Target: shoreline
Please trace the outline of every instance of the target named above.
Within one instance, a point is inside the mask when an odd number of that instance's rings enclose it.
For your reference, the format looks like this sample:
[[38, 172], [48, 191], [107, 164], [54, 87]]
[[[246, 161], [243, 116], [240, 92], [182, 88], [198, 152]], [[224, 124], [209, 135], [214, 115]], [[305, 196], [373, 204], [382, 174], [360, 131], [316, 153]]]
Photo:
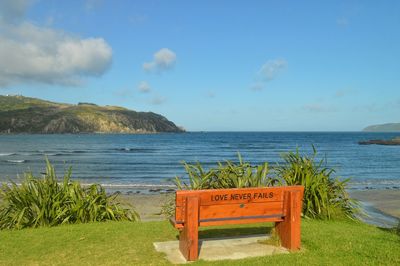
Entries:
[[[351, 197], [359, 201], [363, 210], [368, 216], [362, 215], [359, 218], [364, 222], [381, 227], [396, 227], [400, 219], [400, 190], [396, 189], [375, 189], [373, 190], [354, 190], [348, 191]], [[174, 197], [174, 193], [172, 191], [168, 192], [162, 191], [154, 191], [151, 193], [121, 193], [118, 198], [122, 204], [126, 204], [128, 206], [133, 206], [140, 216], [142, 221], [157, 221], [166, 219], [161, 213], [162, 206], [169, 197]]]
[[361, 190], [349, 191], [350, 196], [355, 199], [359, 201], [361, 206], [363, 210], [368, 216], [361, 216], [360, 219], [364, 222], [382, 227], [393, 227], [397, 226], [400, 220], [400, 190], [396, 189], [377, 189], [375, 190]]

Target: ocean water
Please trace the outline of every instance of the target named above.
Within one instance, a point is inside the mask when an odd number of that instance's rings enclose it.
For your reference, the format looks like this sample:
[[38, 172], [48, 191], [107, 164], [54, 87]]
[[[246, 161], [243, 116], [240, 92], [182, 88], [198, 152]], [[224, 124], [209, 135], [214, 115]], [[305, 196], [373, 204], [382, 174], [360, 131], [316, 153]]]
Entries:
[[373, 139], [389, 139], [400, 135], [395, 133], [333, 132], [196, 132], [194, 133], [138, 135], [119, 135], [93, 134], [71, 135], [0, 135], [0, 181], [15, 180], [17, 183], [26, 171], [31, 171], [39, 176], [44, 170], [45, 155], [54, 164], [60, 177], [71, 165], [74, 179], [86, 184], [99, 183], [111, 190], [134, 190], [172, 187], [171, 178], [185, 175], [181, 162], [201, 162], [206, 168], [214, 166], [218, 161], [229, 160], [237, 160], [237, 152], [240, 152], [245, 160], [255, 164], [267, 161], [271, 166], [282, 161], [279, 154], [299, 148], [301, 153], [311, 154], [313, 144], [319, 153], [319, 158], [326, 157], [329, 166], [336, 169], [336, 174], [343, 178], [352, 177], [350, 189], [374, 189], [381, 188], [400, 189], [400, 146], [359, 145], [357, 141]]

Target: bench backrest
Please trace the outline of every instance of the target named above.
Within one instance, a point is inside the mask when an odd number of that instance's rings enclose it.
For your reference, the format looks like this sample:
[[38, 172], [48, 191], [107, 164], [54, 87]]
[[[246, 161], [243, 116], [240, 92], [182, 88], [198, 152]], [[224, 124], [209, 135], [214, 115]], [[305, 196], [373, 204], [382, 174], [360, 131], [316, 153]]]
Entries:
[[[229, 189], [193, 190], [184, 190], [176, 192], [176, 205], [175, 220], [177, 224], [185, 224], [186, 210], [187, 212], [186, 202], [189, 197], [194, 197], [198, 198], [198, 218], [200, 226], [206, 226], [228, 224], [237, 224], [246, 223], [265, 222], [269, 221], [274, 222], [279, 222], [283, 220], [287, 213], [288, 201], [288, 192], [297, 190], [303, 199], [304, 186], [284, 186], [280, 187], [251, 188]], [[301, 208], [301, 201], [298, 206]]]

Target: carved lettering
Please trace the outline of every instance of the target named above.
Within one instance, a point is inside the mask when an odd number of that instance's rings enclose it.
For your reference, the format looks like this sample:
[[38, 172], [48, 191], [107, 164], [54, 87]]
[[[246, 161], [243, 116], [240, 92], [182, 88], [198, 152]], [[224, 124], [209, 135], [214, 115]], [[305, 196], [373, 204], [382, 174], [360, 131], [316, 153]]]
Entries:
[[261, 199], [266, 199], [275, 197], [273, 192], [256, 192], [254, 193], [238, 193], [227, 195], [229, 194], [221, 194], [211, 195], [211, 201], [223, 201], [234, 200], [232, 201], [238, 200], [242, 200]]
[[211, 197], [211, 201], [219, 201], [228, 200], [228, 194], [222, 194], [220, 195], [212, 195]]

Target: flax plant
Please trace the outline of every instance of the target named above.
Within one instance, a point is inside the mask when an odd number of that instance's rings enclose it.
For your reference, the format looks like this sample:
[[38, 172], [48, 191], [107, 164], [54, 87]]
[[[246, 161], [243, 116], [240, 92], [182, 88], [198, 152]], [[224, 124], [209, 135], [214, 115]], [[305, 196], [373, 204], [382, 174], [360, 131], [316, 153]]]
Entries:
[[25, 180], [19, 185], [12, 181], [10, 185], [4, 183], [0, 191], [1, 199], [0, 214], [0, 229], [19, 229], [29, 227], [54, 226], [62, 224], [94, 222], [112, 220], [118, 221], [122, 220], [135, 221], [139, 219], [138, 215], [134, 210], [123, 208], [116, 200], [116, 195], [107, 195], [103, 187], [97, 184], [94, 184], [88, 187], [82, 187], [79, 182], [71, 182], [71, 168], [66, 172], [62, 181], [58, 180], [54, 168], [46, 158], [46, 172], [42, 178], [36, 178], [30, 173], [25, 173]]
[[278, 164], [274, 169], [278, 177], [285, 181], [285, 185], [302, 185], [305, 187], [303, 205], [303, 216], [310, 218], [330, 219], [344, 217], [355, 219], [355, 215], [359, 212], [359, 207], [356, 201], [350, 198], [346, 190], [347, 184], [350, 179], [341, 180], [337, 177], [333, 177], [334, 169], [327, 167], [326, 159], [316, 160], [317, 152], [313, 145], [313, 154], [310, 156], [300, 154], [298, 149], [294, 152], [290, 152], [282, 154], [284, 164]]
[[[250, 163], [244, 162], [239, 152], [238, 154], [238, 163], [233, 162], [228, 160], [224, 162], [218, 162], [216, 167], [206, 170], [202, 167], [201, 163], [189, 164], [184, 162], [183, 165], [186, 171], [188, 179], [188, 183], [184, 182], [181, 177], [175, 177], [174, 182], [178, 189], [192, 190], [211, 189], [237, 188], [260, 187], [267, 187], [281, 184], [279, 180], [270, 176], [268, 163], [266, 162], [256, 166], [251, 165]], [[161, 213], [168, 217], [174, 216], [175, 206], [174, 198], [169, 198], [163, 205]]]
[[222, 163], [218, 162], [216, 168], [212, 168], [207, 171], [203, 169], [200, 163], [193, 164], [183, 163], [185, 169], [188, 176], [189, 184], [185, 183], [179, 176], [175, 178], [174, 182], [178, 189], [187, 189], [191, 190], [208, 189], [238, 188], [257, 187], [263, 187], [272, 186], [279, 183], [279, 180], [268, 175], [269, 173], [269, 167], [267, 162], [257, 166], [254, 166], [249, 163], [243, 161], [243, 160], [239, 152], [238, 155], [238, 164], [228, 160]]

